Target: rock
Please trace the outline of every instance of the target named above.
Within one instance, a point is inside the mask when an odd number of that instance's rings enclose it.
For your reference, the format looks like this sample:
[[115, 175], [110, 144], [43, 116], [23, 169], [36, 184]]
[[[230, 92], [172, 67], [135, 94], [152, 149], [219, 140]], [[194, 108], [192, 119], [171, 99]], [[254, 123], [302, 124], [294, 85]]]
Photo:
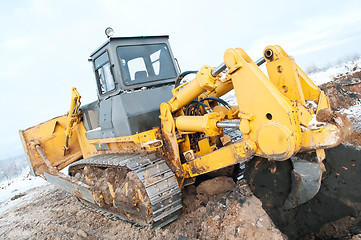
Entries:
[[86, 232], [81, 229], [78, 229], [77, 231], [77, 235], [79, 235], [81, 237], [86, 238], [88, 235]]
[[227, 193], [231, 191], [235, 188], [235, 184], [232, 178], [223, 176], [219, 177], [217, 177], [203, 182], [198, 186], [196, 190], [198, 199], [205, 203], [206, 203], [210, 200], [214, 200], [224, 196]]
[[334, 121], [334, 118], [336, 118], [336, 114], [330, 109], [327, 108], [319, 110], [319, 111], [316, 116], [316, 120], [320, 122], [332, 123], [336, 123]]
[[[207, 214], [208, 216], [201, 226], [200, 239], [277, 239], [281, 240], [286, 238], [275, 226], [272, 221], [263, 209], [261, 201], [251, 194], [249, 189], [246, 185], [238, 184], [233, 192], [228, 195], [226, 202], [222, 199], [215, 202], [211, 200], [207, 205]], [[227, 206], [225, 208], [219, 207], [221, 202]]]

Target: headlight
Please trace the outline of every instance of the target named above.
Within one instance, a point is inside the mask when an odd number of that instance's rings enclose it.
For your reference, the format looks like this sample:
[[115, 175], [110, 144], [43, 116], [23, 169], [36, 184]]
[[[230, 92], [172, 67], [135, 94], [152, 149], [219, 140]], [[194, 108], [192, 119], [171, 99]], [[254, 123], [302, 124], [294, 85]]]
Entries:
[[114, 33], [114, 30], [110, 27], [109, 27], [105, 29], [105, 33], [108, 38], [112, 37]]

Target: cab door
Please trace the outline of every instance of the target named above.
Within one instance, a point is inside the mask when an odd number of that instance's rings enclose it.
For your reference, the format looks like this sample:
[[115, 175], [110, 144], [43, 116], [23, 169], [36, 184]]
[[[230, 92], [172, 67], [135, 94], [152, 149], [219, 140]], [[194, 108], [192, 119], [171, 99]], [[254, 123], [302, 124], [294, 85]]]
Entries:
[[99, 127], [101, 128], [101, 132], [102, 138], [107, 137], [115, 137], [114, 128], [112, 122], [112, 102], [111, 95], [116, 89], [116, 84], [112, 72], [112, 66], [110, 60], [109, 55], [107, 51], [106, 51], [95, 59], [94, 63], [95, 73], [97, 81], [99, 98], [100, 99], [99, 120]]

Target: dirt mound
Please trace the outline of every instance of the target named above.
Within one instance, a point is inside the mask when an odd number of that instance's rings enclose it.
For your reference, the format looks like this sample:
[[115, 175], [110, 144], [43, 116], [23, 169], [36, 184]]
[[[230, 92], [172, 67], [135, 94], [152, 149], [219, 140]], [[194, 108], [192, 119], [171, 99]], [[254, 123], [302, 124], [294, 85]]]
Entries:
[[346, 142], [350, 143], [354, 145], [361, 146], [361, 133], [359, 132], [354, 131], [354, 132], [351, 133], [346, 140]]
[[209, 203], [206, 208], [206, 217], [201, 226], [200, 239], [284, 239], [286, 238], [274, 225], [272, 221], [263, 209], [261, 201], [254, 196], [244, 181], [241, 181], [237, 186], [236, 190], [232, 192], [229, 196], [218, 201]]
[[218, 199], [225, 195], [226, 193], [230, 192], [235, 188], [235, 184], [232, 178], [223, 176], [219, 177], [217, 177], [203, 182], [198, 186], [196, 190], [197, 194], [197, 198], [201, 201], [205, 203], [208, 203], [208, 201]]
[[361, 95], [361, 72], [354, 72], [356, 73], [351, 73], [339, 75], [335, 77], [333, 81], [323, 84], [319, 86], [321, 90], [323, 90], [329, 99], [330, 104], [331, 108], [335, 110], [339, 110], [344, 108], [348, 108], [353, 105], [359, 102]]
[[300, 239], [301, 240], [306, 240], [327, 239], [348, 239], [357, 240], [361, 239], [361, 235], [359, 230], [361, 223], [361, 219], [360, 217], [356, 217], [346, 216], [348, 217], [341, 218], [333, 222], [328, 223], [324, 225], [316, 232], [310, 234]]
[[[351, 69], [351, 72], [346, 73], [337, 75], [332, 81], [319, 86], [325, 93], [329, 99], [330, 105], [332, 109], [336, 110], [340, 110], [349, 108], [355, 105], [360, 103], [361, 91], [361, 71], [354, 72], [359, 69]], [[349, 120], [352, 122], [353, 127], [354, 131], [345, 138], [345, 142], [357, 145], [361, 145], [361, 123], [358, 117], [351, 116]], [[345, 120], [344, 115], [343, 115], [342, 119]], [[342, 114], [336, 113], [340, 116]], [[327, 115], [326, 118], [327, 121]]]

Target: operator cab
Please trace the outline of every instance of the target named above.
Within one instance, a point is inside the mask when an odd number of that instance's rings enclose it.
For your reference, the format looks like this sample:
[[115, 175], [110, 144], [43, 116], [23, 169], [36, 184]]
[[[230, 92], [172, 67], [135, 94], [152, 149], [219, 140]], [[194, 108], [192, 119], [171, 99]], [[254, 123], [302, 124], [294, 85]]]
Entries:
[[83, 114], [84, 126], [87, 131], [86, 135], [88, 139], [96, 139], [128, 136], [145, 131], [160, 126], [160, 103], [169, 101], [172, 96], [172, 90], [179, 73], [179, 68], [171, 50], [168, 40], [169, 36], [147, 36], [145, 37], [111, 37], [99, 48], [91, 54], [89, 59], [92, 63], [97, 85], [97, 89], [98, 101], [89, 104], [81, 107]]
[[98, 88], [98, 92], [99, 96], [106, 95], [109, 93], [123, 91], [139, 89], [143, 87], [151, 87], [174, 83], [179, 73], [175, 60], [169, 46], [168, 36], [153, 36], [149, 37], [112, 37], [90, 56], [92, 61]]

